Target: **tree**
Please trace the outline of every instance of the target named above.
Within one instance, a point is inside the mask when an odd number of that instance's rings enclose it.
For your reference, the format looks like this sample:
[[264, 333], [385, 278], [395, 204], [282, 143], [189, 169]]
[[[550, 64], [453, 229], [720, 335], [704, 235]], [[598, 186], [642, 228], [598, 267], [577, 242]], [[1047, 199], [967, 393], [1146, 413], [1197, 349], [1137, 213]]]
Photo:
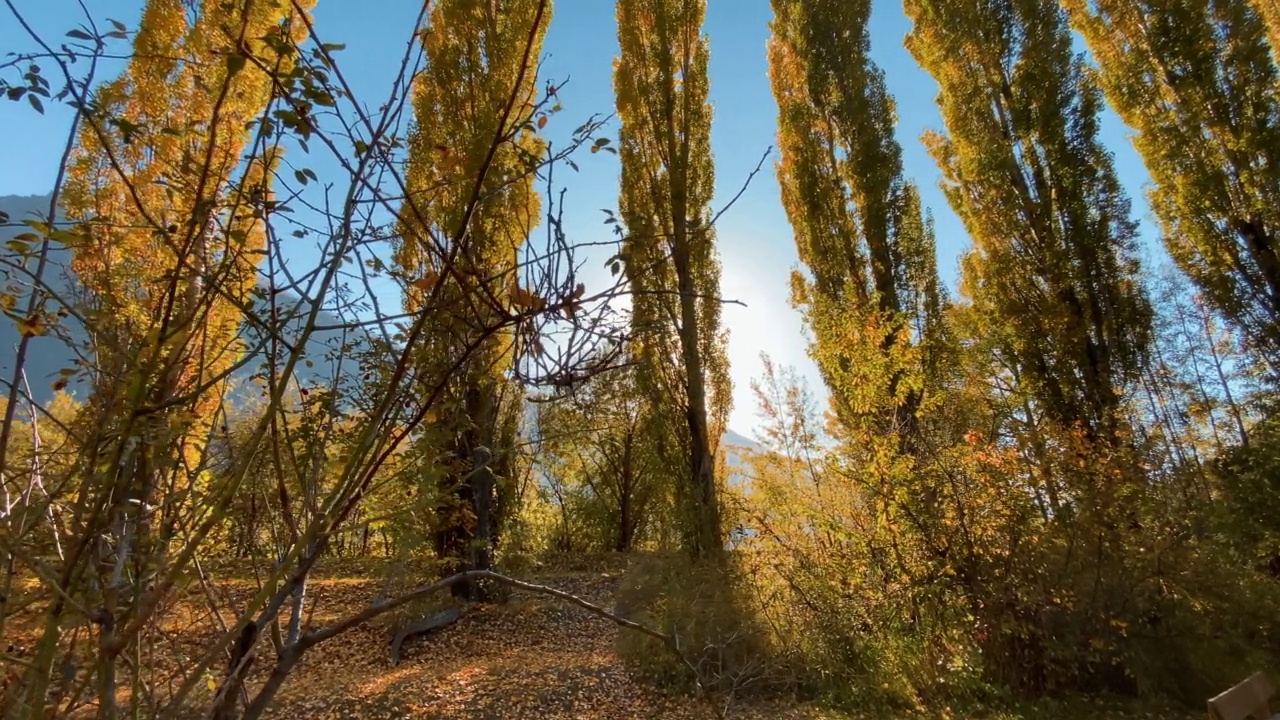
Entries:
[[708, 100], [708, 41], [701, 33], [706, 0], [618, 0], [617, 13], [620, 54], [613, 69], [620, 130], [621, 185], [620, 215], [627, 232], [622, 255], [632, 294], [633, 325], [643, 391], [654, 412], [650, 430], [677, 487], [681, 512], [687, 513], [686, 548], [696, 556], [717, 556], [723, 548], [715, 464], [718, 438], [725, 425], [731, 393], [725, 349], [726, 335], [720, 326], [719, 269], [709, 206], [714, 187], [710, 142], [711, 109]]
[[795, 231], [798, 252], [812, 279], [796, 273], [792, 281], [795, 302], [802, 307], [815, 337], [811, 351], [823, 372], [837, 416], [851, 429], [862, 416], [875, 416], [879, 431], [895, 432], [910, 446], [930, 369], [926, 367], [931, 347], [923, 351], [910, 347], [940, 344], [942, 299], [938, 284], [932, 224], [922, 217], [918, 191], [902, 177], [901, 149], [894, 137], [895, 111], [880, 69], [868, 58], [870, 2], [774, 0], [773, 36], [769, 42], [770, 74], [779, 108], [780, 182], [784, 206]]
[[1275, 0], [1249, 0], [1250, 4], [1259, 15], [1266, 28], [1267, 36], [1272, 48], [1273, 56], [1280, 56], [1280, 3]]
[[[90, 121], [82, 131], [63, 197], [68, 219], [84, 223], [78, 231], [63, 235], [73, 253], [72, 267], [87, 295], [92, 317], [97, 404], [123, 403], [159, 409], [188, 394], [193, 414], [174, 433], [181, 443], [194, 444], [183, 460], [192, 464], [221, 398], [226, 372], [238, 357], [241, 308], [250, 303], [264, 243], [262, 211], [280, 152], [250, 121], [267, 107], [275, 92], [271, 73], [287, 69], [292, 63], [280, 44], [305, 38], [305, 26], [284, 3], [202, 2], [189, 20], [187, 6], [178, 0], [149, 0], [133, 44], [136, 53], [124, 74], [95, 93]], [[139, 392], [124, 389], [124, 367], [143, 364], [151, 380]]]
[[1267, 0], [1222, 0], [1210, 3], [1197, 0], [1063, 0], [1074, 25], [1084, 37], [1099, 68], [1097, 76], [1109, 102], [1135, 134], [1133, 140], [1154, 182], [1149, 196], [1171, 257], [1201, 290], [1208, 302], [1241, 330], [1274, 371], [1280, 352], [1280, 248], [1274, 231], [1280, 221], [1274, 201], [1280, 194], [1280, 101], [1276, 98], [1279, 78], [1267, 39], [1267, 28], [1277, 29], [1274, 3]]
[[[574, 245], [559, 231], [522, 261], [523, 288], [500, 276], [504, 295], [494, 298], [478, 259], [465, 253], [473, 237], [491, 236], [486, 202], [592, 141], [600, 123], [590, 119], [556, 155], [529, 141], [548, 99], [528, 107], [528, 84], [511, 83], [480, 161], [451, 181], [471, 189], [430, 216], [456, 224], [411, 236], [431, 251], [413, 273], [385, 262], [390, 218], [404, 213], [408, 151], [400, 135], [411, 83], [424, 53], [419, 32], [427, 25], [428, 5], [403, 29], [407, 51], [380, 105], [355, 96], [339, 68], [340, 43], [325, 42], [307, 14], [291, 15], [288, 31], [267, 23], [239, 37], [213, 18], [257, 17], [233, 1], [156, 2], [149, 6], [125, 80], [99, 85], [93, 71], [104, 58], [130, 56], [128, 26], [97, 21], [86, 4], [84, 23], [56, 42], [45, 41], [12, 3], [7, 9], [32, 44], [0, 69], [5, 98], [42, 110], [42, 100], [69, 105], [73, 119], [67, 146], [82, 145], [68, 189], [68, 203], [121, 199], [115, 215], [62, 223], [53, 208], [15, 241], [0, 264], [30, 291], [26, 309], [12, 296], [3, 308], [27, 336], [44, 333], [72, 342], [78, 322], [105, 352], [79, 356], [93, 391], [73, 422], [64, 421], [60, 402], [30, 411], [64, 431], [68, 442], [38, 460], [48, 497], [36, 490], [17, 512], [0, 512], [0, 558], [8, 570], [0, 630], [32, 634], [0, 689], [5, 717], [120, 716], [237, 716], [260, 718], [308, 650], [408, 602], [406, 594], [320, 629], [300, 611], [309, 573], [372, 520], [417, 509], [403, 499], [403, 479], [421, 463], [425, 424], [448, 433], [459, 390], [478, 375], [489, 338], [507, 338], [521, 382], [545, 387], [595, 372], [600, 347], [614, 337], [608, 305], [622, 285], [589, 296], [575, 278]], [[179, 650], [193, 635], [169, 633], [191, 580], [210, 580], [204, 559], [225, 550], [223, 532], [237, 529], [261, 574], [258, 589], [227, 608], [187, 617], [201, 647]], [[102, 249], [104, 271], [67, 289], [51, 279], [49, 248], [62, 241], [77, 252]], [[207, 397], [223, 399], [221, 385], [235, 369], [236, 402], [259, 390], [262, 411], [226, 425], [195, 413]], [[184, 193], [230, 168], [222, 197], [243, 205], [214, 212]], [[266, 74], [264, 105], [235, 110], [239, 124], [218, 121], [257, 70]], [[234, 362], [208, 377], [223, 320], [240, 334]], [[375, 286], [387, 284], [425, 299], [413, 313], [386, 312]], [[284, 516], [282, 524], [228, 523], [229, 514], [254, 509], [255, 493]], [[158, 509], [141, 496], [151, 466], [188, 485], [157, 494]], [[275, 144], [331, 160], [325, 179], [282, 158]], [[519, 61], [523, 76], [535, 66], [542, 22], [529, 22]], [[318, 255], [299, 267], [287, 237], [318, 237]], [[7, 438], [27, 437], [10, 405], [2, 431]], [[269, 662], [261, 682], [247, 683], [247, 661]], [[428, 339], [447, 352], [438, 365], [423, 362]], [[174, 318], [168, 331], [142, 332], [153, 316]], [[476, 447], [477, 464], [490, 470], [502, 462], [499, 447], [486, 462]], [[298, 8], [300, 4], [253, 1], [253, 10]], [[513, 145], [535, 154], [522, 163], [507, 161]], [[436, 584], [437, 589], [490, 574], [479, 571]], [[208, 326], [184, 316], [193, 307], [219, 324]], [[163, 667], [146, 659], [180, 655], [188, 661]], [[249, 133], [239, 153], [227, 151], [240, 130]], [[84, 126], [98, 139], [93, 152], [80, 140]], [[125, 97], [114, 104], [99, 101], [98, 89]], [[201, 251], [186, 254], [176, 241], [190, 238]], [[49, 509], [61, 535], [45, 534]], [[564, 333], [553, 354], [536, 350]], [[262, 268], [236, 262], [261, 254]], [[224, 102], [187, 96], [208, 90]], [[20, 381], [25, 363], [20, 352], [13, 371]], [[163, 102], [139, 89], [174, 94]], [[256, 272], [265, 288], [244, 287]], [[268, 637], [275, 652], [254, 651]], [[58, 84], [39, 73], [52, 66]]]
[[[227, 378], [244, 348], [238, 337], [257, 285], [256, 268], [265, 251], [265, 209], [272, 201], [271, 184], [282, 153], [256, 120], [278, 96], [274, 78], [292, 67], [293, 45], [307, 35], [303, 14], [312, 3], [201, 2], [151, 0], [146, 4], [125, 72], [89, 96], [76, 95], [81, 123], [61, 200], [72, 229], [43, 228], [46, 236], [69, 247], [82, 303], [75, 309], [91, 336], [92, 391], [81, 416], [79, 499], [73, 522], [86, 530], [66, 556], [66, 578], [95, 580], [78, 588], [99, 611], [103, 628], [97, 690], [102, 697], [115, 694], [115, 659], [139, 639], [115, 634], [116, 626], [131, 627], [147, 614], [146, 579], [192, 512], [191, 500], [207, 461], [206, 448], [227, 388]], [[57, 632], [46, 635], [44, 651], [53, 652]], [[32, 672], [33, 693], [47, 680]], [[38, 668], [52, 659], [42, 654]]]
[[[536, 102], [536, 62], [551, 14], [548, 0], [520, 0], [499, 4], [478, 0], [444, 0], [436, 4], [422, 38], [429, 66], [414, 85], [415, 125], [409, 140], [408, 199], [402, 211], [395, 262], [410, 279], [406, 309], [434, 317], [415, 352], [424, 388], [460, 368], [447, 387], [444, 409], [425, 428], [420, 440], [424, 490], [437, 496], [435, 545], [446, 575], [465, 569], [488, 569], [503, 510], [501, 485], [511, 479], [516, 429], [523, 401], [516, 387], [507, 380], [514, 360], [512, 331], [492, 332], [513, 306], [525, 310], [533, 299], [517, 285], [519, 251], [538, 221], [541, 205], [531, 170], [540, 162], [543, 146], [532, 123]], [[480, 591], [472, 582], [453, 585], [454, 594], [475, 596]], [[473, 208], [468, 204], [472, 196], [483, 199]]]
[[1151, 314], [1138, 274], [1136, 227], [1112, 166], [1111, 157], [1097, 138], [1100, 95], [1072, 48], [1066, 21], [1058, 6], [1047, 0], [911, 0], [906, 8], [914, 24], [907, 47], [940, 85], [939, 103], [948, 133], [930, 133], [925, 140], [944, 174], [947, 197], [974, 239], [974, 249], [964, 264], [965, 283], [975, 302], [989, 312], [1017, 373], [1041, 412], [1062, 429], [1079, 428], [1090, 438], [1111, 444], [1123, 436], [1122, 388], [1140, 372], [1149, 341]]
[[[975, 483], [982, 505], [960, 505], [965, 514], [1000, 503], [1010, 511], [988, 530], [1008, 543], [1036, 536], [1016, 562], [970, 548], [950, 561], [974, 612], [983, 616], [979, 637], [990, 678], [1034, 692], [1057, 683], [1109, 683], [1125, 662], [1117, 649], [1127, 641], [1106, 623], [1130, 601], [1144, 571], [1126, 549], [1143, 523], [1136, 517], [1150, 491], [1133, 435], [1125, 394], [1147, 365], [1153, 316], [1141, 282], [1135, 225], [1108, 153], [1097, 138], [1101, 96], [1073, 48], [1066, 16], [1054, 0], [910, 0], [906, 7], [913, 24], [907, 47], [939, 84], [938, 102], [947, 131], [927, 134], [926, 145], [942, 170], [947, 198], [974, 239], [961, 267], [961, 292], [970, 302], [955, 314], [964, 343], [988, 351], [970, 358], [979, 374], [994, 427], [979, 427], [967, 438], [978, 467], [942, 467], [943, 477], [999, 478], [1005, 488], [994, 498]], [[1034, 609], [1061, 597], [1072, 598], [1071, 620], [1046, 631], [1036, 623]], [[1080, 651], [1076, 633], [1096, 633], [1098, 650]], [[1009, 578], [1003, 590], [990, 583], [993, 576]], [[1011, 449], [1022, 462], [1009, 464]]]
[[[538, 417], [538, 433], [542, 449], [538, 460], [553, 485], [562, 514], [563, 547], [570, 549], [573, 536], [589, 542], [597, 537], [600, 548], [627, 553], [646, 537], [655, 521], [663, 489], [649, 434], [645, 432], [646, 413], [652, 410], [638, 391], [639, 379], [635, 365], [597, 375], [565, 397], [550, 398], [541, 405]], [[582, 515], [581, 523], [572, 522], [575, 513]]]

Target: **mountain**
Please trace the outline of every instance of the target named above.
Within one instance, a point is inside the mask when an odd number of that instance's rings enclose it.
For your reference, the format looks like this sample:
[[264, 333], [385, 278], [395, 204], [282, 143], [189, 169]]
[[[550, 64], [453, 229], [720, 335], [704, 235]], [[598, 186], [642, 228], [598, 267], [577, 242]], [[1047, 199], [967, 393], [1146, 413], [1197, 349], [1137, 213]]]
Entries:
[[746, 453], [760, 453], [766, 450], [763, 445], [729, 428], [721, 437], [721, 443], [724, 449], [726, 465], [729, 471], [727, 481], [730, 486], [737, 487], [743, 485], [749, 480], [749, 476], [744, 472], [747, 468]]
[[[60, 369], [70, 367], [76, 356], [67, 343], [55, 337], [37, 336], [29, 342], [25, 368], [33, 394], [40, 403], [46, 401], [54, 394], [50, 387]], [[8, 223], [0, 223], [0, 253], [7, 261], [18, 256], [7, 244], [15, 237], [30, 230], [22, 221], [44, 218], [49, 208], [50, 196], [0, 196], [0, 212], [8, 216]], [[2, 317], [0, 321], [0, 379], [6, 384], [12, 376], [15, 357], [21, 336], [16, 325], [10, 318]], [[67, 274], [69, 255], [62, 247], [51, 248], [46, 277], [57, 278], [49, 284], [62, 293], [72, 285]], [[7, 267], [0, 267], [0, 277], [6, 285], [29, 289], [31, 284], [29, 279]], [[19, 290], [17, 308], [22, 310], [26, 305], [28, 293]], [[7, 396], [7, 387], [0, 387], [0, 396]], [[84, 338], [83, 328], [76, 328], [76, 334]]]
[[[40, 404], [49, 401], [54, 393], [52, 385], [62, 369], [73, 367], [78, 354], [88, 352], [89, 339], [85, 329], [70, 317], [61, 324], [66, 337], [38, 336], [29, 341], [27, 359], [24, 365], [33, 396]], [[296, 372], [297, 380], [306, 385], [322, 385], [330, 382], [340, 367], [336, 353], [343, 345], [343, 330], [327, 329], [312, 333], [305, 349], [305, 358], [309, 363], [300, 363]], [[0, 225], [0, 257], [11, 262], [20, 256], [7, 244], [17, 235], [31, 230], [22, 221], [46, 217], [49, 207], [50, 195], [37, 196], [0, 196], [0, 212], [8, 216], [8, 222]], [[67, 296], [77, 284], [70, 270], [70, 253], [66, 248], [56, 244], [51, 246], [44, 284], [58, 295]], [[10, 318], [0, 316], [0, 380], [7, 382], [12, 376], [17, 347], [21, 337], [16, 325]], [[298, 295], [283, 291], [277, 295], [277, 305], [296, 318], [287, 325], [283, 335], [287, 342], [297, 339], [307, 307]], [[17, 308], [25, 309], [31, 285], [30, 278], [6, 264], [0, 267], [0, 279], [18, 298]], [[246, 398], [255, 392], [251, 380], [267, 358], [264, 354], [261, 359], [253, 359], [234, 374], [232, 399]], [[337, 314], [322, 309], [316, 322], [319, 327], [336, 327], [344, 323]], [[88, 391], [82, 379], [72, 383], [67, 390], [81, 399]], [[246, 341], [253, 346], [261, 336], [249, 328], [245, 333]], [[0, 386], [0, 396], [8, 394]]]
[[[64, 323], [67, 339], [47, 336], [33, 337], [29, 344], [25, 366], [32, 393], [38, 403], [48, 402], [53, 396], [52, 384], [58, 377], [60, 370], [73, 366], [77, 355], [88, 347], [88, 337], [83, 327], [68, 318]], [[326, 384], [338, 369], [337, 350], [343, 346], [341, 330], [321, 330], [313, 334], [308, 343], [306, 357], [312, 365], [299, 364], [296, 375], [303, 384]], [[47, 194], [40, 196], [0, 196], [0, 213], [8, 214], [9, 222], [0, 225], [0, 257], [14, 259], [17, 253], [6, 244], [17, 235], [30, 229], [21, 223], [25, 220], [43, 218], [48, 211], [50, 198]], [[745, 468], [744, 451], [763, 452], [763, 446], [742, 434], [729, 430], [722, 437], [730, 473], [729, 482], [736, 486], [747, 479], [741, 470]], [[46, 276], [48, 286], [62, 296], [75, 287], [75, 281], [70, 271], [70, 253], [63, 247], [55, 245], [51, 249]], [[0, 380], [7, 382], [11, 377], [20, 335], [14, 321], [0, 316]], [[236, 389], [231, 394], [233, 405], [256, 393], [250, 379], [263, 363], [252, 361], [234, 376]], [[0, 266], [0, 282], [30, 289], [29, 279], [7, 267]], [[343, 322], [335, 313], [321, 310], [318, 326], [336, 326]], [[281, 306], [291, 308], [301, 300], [296, 294], [280, 293], [278, 301]], [[87, 394], [87, 386], [81, 381], [71, 383], [68, 390], [80, 398]], [[19, 292], [18, 308], [25, 308], [26, 293]], [[285, 337], [296, 336], [300, 323], [295, 323]], [[245, 332], [251, 343], [255, 333]], [[0, 386], [0, 396], [8, 395]]]

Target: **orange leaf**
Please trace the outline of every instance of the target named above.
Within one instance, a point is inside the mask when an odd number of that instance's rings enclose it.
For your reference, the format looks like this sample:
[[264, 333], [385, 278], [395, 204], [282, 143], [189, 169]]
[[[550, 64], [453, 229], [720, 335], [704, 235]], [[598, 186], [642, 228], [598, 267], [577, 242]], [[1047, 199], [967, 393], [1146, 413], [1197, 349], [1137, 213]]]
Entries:
[[423, 276], [411, 282], [412, 286], [424, 292], [429, 292], [434, 286], [438, 282], [439, 274], [433, 271], [429, 271]]

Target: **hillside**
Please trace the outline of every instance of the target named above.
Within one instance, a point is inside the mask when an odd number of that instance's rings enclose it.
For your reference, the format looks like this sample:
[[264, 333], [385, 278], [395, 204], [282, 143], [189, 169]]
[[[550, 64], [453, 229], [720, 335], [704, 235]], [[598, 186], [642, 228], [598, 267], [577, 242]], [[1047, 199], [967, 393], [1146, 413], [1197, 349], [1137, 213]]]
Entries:
[[[26, 367], [29, 382], [37, 402], [46, 402], [54, 395], [51, 386], [61, 369], [71, 367], [79, 354], [88, 353], [89, 339], [81, 326], [72, 319], [64, 320], [65, 340], [54, 337], [36, 337], [30, 342]], [[339, 369], [333, 352], [344, 344], [342, 330], [319, 330], [308, 341], [306, 357], [310, 365], [300, 364], [297, 371], [298, 380], [307, 385], [327, 383]], [[0, 196], [0, 212], [6, 213], [10, 219], [8, 226], [0, 226], [0, 255], [9, 260], [16, 258], [16, 252], [4, 245], [16, 235], [30, 229], [21, 224], [23, 220], [44, 217], [49, 207], [49, 196]], [[60, 295], [66, 295], [74, 288], [75, 282], [69, 268], [71, 254], [64, 248], [55, 244], [51, 249], [46, 277], [47, 286]], [[20, 336], [14, 323], [6, 318], [0, 322], [0, 377], [7, 379], [11, 376], [16, 349]], [[19, 306], [24, 308], [31, 281], [24, 275], [6, 266], [0, 268], [4, 284], [19, 287]], [[251, 361], [233, 376], [234, 384], [242, 389], [238, 394], [233, 390], [233, 399], [250, 397], [246, 385], [262, 365]], [[296, 318], [305, 311], [297, 294], [282, 291], [277, 297], [280, 308], [289, 308]], [[333, 312], [322, 310], [316, 323], [321, 326], [338, 326], [344, 321]], [[86, 389], [82, 382], [75, 382], [67, 389], [74, 395], [82, 396]], [[301, 326], [299, 320], [293, 320], [285, 338], [295, 337]], [[246, 327], [245, 341], [253, 346], [258, 336], [251, 327]]]
[[[65, 326], [69, 340], [45, 336], [33, 338], [29, 344], [26, 368], [31, 390], [37, 402], [48, 402], [53, 396], [52, 383], [57, 379], [59, 370], [72, 366], [78, 353], [87, 352], [88, 338], [79, 324], [69, 319]], [[307, 357], [312, 366], [300, 365], [296, 373], [304, 384], [321, 384], [331, 379], [338, 366], [335, 360], [335, 349], [342, 346], [342, 333], [338, 330], [324, 330], [314, 333], [308, 345]], [[0, 257], [15, 258], [15, 252], [3, 244], [27, 229], [22, 220], [44, 217], [49, 208], [49, 195], [27, 196], [0, 196], [0, 211], [10, 216], [9, 225], [0, 225]], [[51, 248], [47, 276], [50, 287], [62, 295], [75, 286], [69, 269], [70, 257], [66, 249], [56, 245]], [[20, 337], [14, 322], [0, 318], [0, 377], [6, 380], [11, 376], [16, 350]], [[729, 467], [736, 469], [743, 466], [741, 449], [760, 450], [761, 446], [742, 434], [730, 430], [723, 436]], [[5, 267], [0, 267], [0, 277], [7, 284], [30, 288], [24, 276]], [[260, 363], [250, 363], [237, 374], [238, 387], [244, 388]], [[343, 320], [334, 313], [322, 310], [318, 322], [321, 326], [339, 325]], [[290, 308], [300, 301], [296, 294], [280, 293], [280, 305]], [[83, 381], [70, 384], [67, 390], [78, 397], [85, 393]], [[252, 393], [242, 390], [232, 395], [233, 402], [250, 397]], [[742, 478], [742, 474], [731, 472], [730, 481], [737, 484]], [[24, 306], [26, 296], [21, 294], [19, 307]]]

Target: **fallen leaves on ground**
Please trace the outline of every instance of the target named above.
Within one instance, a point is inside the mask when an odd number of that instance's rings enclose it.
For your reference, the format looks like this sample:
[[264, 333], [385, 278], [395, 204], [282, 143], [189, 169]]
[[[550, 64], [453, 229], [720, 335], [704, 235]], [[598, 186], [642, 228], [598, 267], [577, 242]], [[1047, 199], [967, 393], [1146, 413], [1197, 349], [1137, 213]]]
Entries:
[[[613, 651], [618, 628], [606, 620], [553, 599], [516, 590], [506, 604], [474, 606], [455, 624], [429, 636], [406, 641], [403, 662], [393, 667], [389, 653], [389, 628], [362, 627], [328, 645], [316, 648], [285, 686], [271, 717], [396, 718], [448, 718], [490, 720], [513, 718], [706, 718], [711, 713], [705, 704], [693, 697], [667, 697], [631, 676]], [[581, 573], [539, 579], [549, 585], [610, 607], [617, 576], [598, 573]], [[344, 604], [348, 612], [357, 610], [372, 596], [350, 597], [351, 585], [339, 592], [320, 581], [316, 585], [317, 616], [330, 614], [323, 605]]]

